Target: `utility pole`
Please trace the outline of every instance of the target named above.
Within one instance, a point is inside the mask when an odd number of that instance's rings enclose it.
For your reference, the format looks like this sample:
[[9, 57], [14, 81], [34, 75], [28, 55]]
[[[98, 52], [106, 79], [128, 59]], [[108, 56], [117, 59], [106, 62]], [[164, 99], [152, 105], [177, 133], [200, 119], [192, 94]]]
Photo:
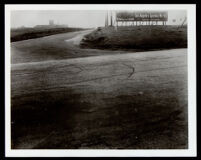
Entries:
[[115, 31], [117, 31], [118, 27], [117, 15], [117, 11], [113, 12], [115, 13], [114, 17], [114, 21]]
[[110, 17], [111, 21], [111, 26], [113, 26], [112, 14], [112, 10], [111, 12], [111, 19]]
[[108, 11], [107, 11], [105, 19], [105, 27], [108, 27]]
[[181, 28], [183, 26], [187, 19], [187, 18], [186, 16], [182, 24], [181, 23]]
[[183, 26], [187, 19], [187, 17], [185, 17], [185, 18], [181, 25], [179, 26], [178, 26], [177, 30], [178, 29]]

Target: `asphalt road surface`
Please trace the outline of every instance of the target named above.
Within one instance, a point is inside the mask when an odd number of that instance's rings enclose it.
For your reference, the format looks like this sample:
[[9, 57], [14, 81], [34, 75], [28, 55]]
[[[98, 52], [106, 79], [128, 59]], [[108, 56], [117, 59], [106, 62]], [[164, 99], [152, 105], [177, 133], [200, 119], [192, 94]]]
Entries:
[[[38, 38], [37, 45], [35, 40], [22, 41], [13, 43], [12, 49], [17, 47], [23, 50], [24, 46], [24, 53], [16, 52], [12, 51], [11, 92], [11, 106], [12, 111], [11, 115], [12, 127], [12, 148], [38, 148], [69, 149], [88, 148], [92, 149], [101, 148], [112, 149], [116, 148], [127, 149], [157, 149], [188, 148], [187, 103], [188, 103], [187, 90], [187, 49], [177, 49], [157, 51], [117, 54], [117, 52], [110, 51], [75, 49], [81, 54], [95, 51], [98, 56], [76, 58], [64, 56], [64, 53], [57, 53], [66, 58], [60, 59], [58, 55], [52, 55], [47, 59], [41, 58], [39, 53], [31, 52], [32, 60], [26, 54], [27, 44], [30, 48], [32, 42], [36, 46], [41, 46], [39, 42], [47, 44], [43, 38]], [[56, 37], [64, 42], [66, 35], [71, 35], [69, 39], [80, 34], [67, 33], [54, 36], [49, 36], [45, 38], [47, 41]], [[72, 51], [72, 41], [65, 41]], [[109, 56], [104, 54], [110, 52]], [[104, 55], [100, 55], [102, 51]]]

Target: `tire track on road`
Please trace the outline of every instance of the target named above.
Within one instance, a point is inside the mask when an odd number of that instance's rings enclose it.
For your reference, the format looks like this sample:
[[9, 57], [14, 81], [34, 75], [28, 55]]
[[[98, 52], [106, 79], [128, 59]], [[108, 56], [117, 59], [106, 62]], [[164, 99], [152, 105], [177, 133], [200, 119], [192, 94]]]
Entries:
[[[93, 79], [89, 79], [75, 82], [67, 83], [66, 83], [61, 86], [52, 87], [48, 87], [44, 89], [38, 88], [37, 90], [36, 88], [34, 92], [32, 92], [23, 94], [12, 96], [12, 98], [20, 96], [28, 95], [29, 94], [33, 94], [37, 93], [44, 92], [51, 90], [60, 89], [75, 85], [83, 83], [91, 82], [99, 80], [111, 78], [121, 76], [128, 75], [128, 76], [132, 73], [128, 72], [126, 73], [125, 73], [113, 75], [106, 76], [94, 78]], [[146, 72], [150, 72], [160, 70], [164, 70], [178, 68], [187, 67], [187, 65], [181, 65], [179, 66], [170, 67], [162, 68], [155, 69], [140, 71], [135, 71], [135, 74], [140, 73]], [[16, 90], [12, 90], [13, 93]], [[129, 77], [125, 78], [128, 79], [128, 78]], [[11, 94], [14, 95], [14, 93]]]

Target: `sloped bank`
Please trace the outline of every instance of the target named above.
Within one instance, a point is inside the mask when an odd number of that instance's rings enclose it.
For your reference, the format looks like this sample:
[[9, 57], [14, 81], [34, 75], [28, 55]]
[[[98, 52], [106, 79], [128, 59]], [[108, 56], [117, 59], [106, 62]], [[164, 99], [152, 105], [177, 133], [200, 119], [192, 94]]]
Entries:
[[80, 45], [83, 48], [91, 48], [104, 49], [119, 50], [117, 49], [126, 50], [134, 50], [139, 51], [160, 49], [183, 48], [187, 48], [187, 27], [185, 26], [181, 27], [177, 26], [134, 26], [130, 27], [119, 27], [116, 31], [114, 27], [100, 27], [83, 38]]
[[77, 28], [61, 27], [56, 28], [44, 27], [40, 27], [38, 28], [23, 28], [11, 29], [11, 42], [13, 42], [25, 40], [37, 38], [53, 35], [58, 34], [72, 32], [85, 30], [81, 28]]

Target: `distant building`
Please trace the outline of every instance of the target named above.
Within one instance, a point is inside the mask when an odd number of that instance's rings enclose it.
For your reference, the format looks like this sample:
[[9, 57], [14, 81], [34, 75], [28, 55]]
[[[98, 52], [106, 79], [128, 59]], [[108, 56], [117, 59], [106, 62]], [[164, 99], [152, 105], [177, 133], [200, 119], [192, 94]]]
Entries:
[[65, 28], [69, 26], [67, 25], [59, 25], [54, 23], [54, 20], [49, 20], [49, 24], [45, 25], [36, 25], [35, 28]]
[[53, 20], [49, 20], [49, 25], [52, 26], [54, 25], [54, 21]]

